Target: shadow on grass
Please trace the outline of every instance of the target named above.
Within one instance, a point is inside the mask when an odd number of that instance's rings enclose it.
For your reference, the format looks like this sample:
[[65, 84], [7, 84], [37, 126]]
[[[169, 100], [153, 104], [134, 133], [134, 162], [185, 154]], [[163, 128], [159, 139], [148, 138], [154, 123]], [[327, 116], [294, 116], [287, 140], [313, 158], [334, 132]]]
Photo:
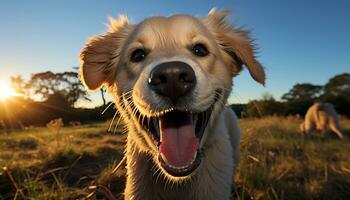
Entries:
[[122, 160], [122, 152], [120, 152], [111, 147], [101, 147], [97, 149], [96, 153], [88, 153], [78, 154], [72, 150], [62, 151], [58, 153], [45, 163], [44, 167], [45, 175], [41, 178], [50, 184], [55, 181], [52, 173], [47, 173], [47, 171], [58, 169], [63, 169], [56, 172], [53, 172], [55, 176], [59, 178], [66, 186], [73, 187], [84, 187], [86, 186], [107, 168], [110, 167], [114, 160]]
[[[324, 159], [328, 162], [327, 166], [318, 165], [318, 167], [315, 166], [314, 160], [307, 156], [302, 156], [297, 159], [300, 164], [299, 168], [289, 168], [284, 172], [277, 174], [274, 171], [276, 164], [269, 159], [265, 160], [264, 164], [254, 167], [254, 173], [248, 172], [248, 175], [243, 182], [238, 183], [237, 192], [239, 199], [278, 199], [305, 200], [309, 199], [332, 200], [343, 200], [350, 199], [350, 178], [349, 174], [336, 167], [338, 162], [340, 161], [336, 154], [329, 154]], [[248, 162], [245, 166], [249, 166]]]
[[[329, 130], [323, 135], [319, 133], [315, 132], [314, 132], [304, 135], [304, 139], [320, 141], [335, 140], [339, 140], [340, 138], [338, 137], [336, 133], [332, 132], [333, 131]], [[342, 129], [343, 136], [346, 138], [350, 138], [350, 130], [344, 129]]]
[[310, 177], [299, 175], [292, 175], [294, 174], [287, 175], [281, 179], [268, 176], [261, 170], [256, 170], [253, 177], [248, 177], [249, 186], [239, 183], [237, 186], [236, 195], [237, 199], [244, 200], [253, 199], [260, 200], [267, 199], [271, 199], [306, 200], [310, 199], [321, 200], [345, 200], [350, 199], [350, 179], [340, 174], [334, 173], [329, 173], [329, 180], [317, 180], [319, 188], [315, 191], [311, 191], [306, 189], [312, 187], [312, 177]]
[[[48, 158], [46, 162], [42, 165], [24, 169], [16, 168], [11, 169], [11, 174], [17, 184], [22, 190], [25, 196], [36, 196], [32, 193], [44, 193], [43, 188], [51, 188], [50, 190], [57, 187], [57, 191], [60, 188], [75, 188], [85, 190], [89, 185], [93, 184], [97, 181], [102, 182], [98, 184], [103, 184], [119, 193], [122, 192], [122, 189], [116, 190], [116, 188], [124, 188], [125, 178], [122, 174], [112, 176], [109, 169], [113, 168], [116, 162], [122, 159], [123, 155], [121, 151], [117, 151], [113, 146], [106, 146], [98, 148], [94, 153], [89, 153], [87, 152], [80, 154], [71, 149], [64, 150], [60, 151]], [[13, 184], [7, 176], [7, 175], [0, 170], [0, 200], [5, 199], [13, 199], [16, 193], [16, 191]], [[37, 185], [35, 188], [27, 186], [29, 181], [31, 185]], [[57, 195], [62, 197], [62, 193]], [[74, 196], [74, 198], [78, 198], [80, 196]]]
[[325, 200], [345, 200], [350, 199], [350, 179], [343, 176], [337, 175], [332, 174], [331, 176], [324, 185], [323, 189], [318, 195], [316, 199]]
[[39, 140], [34, 137], [29, 137], [25, 138], [22, 138], [18, 140], [19, 139], [7, 139], [5, 144], [7, 149], [14, 149], [29, 150], [33, 150], [37, 148], [39, 144]]

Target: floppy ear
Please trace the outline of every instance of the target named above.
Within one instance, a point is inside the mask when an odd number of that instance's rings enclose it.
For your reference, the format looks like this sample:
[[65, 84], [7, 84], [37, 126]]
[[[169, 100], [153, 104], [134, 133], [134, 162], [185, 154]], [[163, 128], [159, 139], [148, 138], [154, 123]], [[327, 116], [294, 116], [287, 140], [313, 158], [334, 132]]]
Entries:
[[80, 79], [84, 84], [86, 88], [90, 90], [94, 90], [98, 89], [104, 85], [109, 86], [113, 84], [116, 74], [116, 66], [119, 60], [120, 50], [123, 45], [124, 40], [126, 39], [131, 27], [128, 22], [127, 18], [124, 16], [120, 16], [117, 20], [110, 17], [109, 22], [108, 30], [105, 34], [101, 35], [96, 35], [90, 38], [85, 45], [80, 54]]
[[254, 55], [255, 48], [253, 42], [249, 37], [248, 32], [236, 29], [231, 26], [225, 19], [229, 12], [228, 10], [219, 12], [212, 9], [204, 20], [205, 24], [210, 28], [220, 47], [223, 53], [224, 58], [230, 67], [232, 75], [237, 75], [242, 69], [242, 65], [245, 65], [253, 79], [263, 85], [265, 84], [265, 74], [264, 70], [262, 66], [256, 59]]

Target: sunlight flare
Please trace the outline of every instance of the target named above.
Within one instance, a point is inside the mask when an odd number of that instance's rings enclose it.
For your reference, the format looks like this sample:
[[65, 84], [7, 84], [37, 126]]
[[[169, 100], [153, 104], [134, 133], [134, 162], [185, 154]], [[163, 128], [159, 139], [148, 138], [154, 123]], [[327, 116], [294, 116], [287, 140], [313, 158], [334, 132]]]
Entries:
[[12, 96], [15, 96], [16, 95], [15, 91], [11, 88], [9, 84], [5, 83], [0, 83], [0, 100], [4, 100]]

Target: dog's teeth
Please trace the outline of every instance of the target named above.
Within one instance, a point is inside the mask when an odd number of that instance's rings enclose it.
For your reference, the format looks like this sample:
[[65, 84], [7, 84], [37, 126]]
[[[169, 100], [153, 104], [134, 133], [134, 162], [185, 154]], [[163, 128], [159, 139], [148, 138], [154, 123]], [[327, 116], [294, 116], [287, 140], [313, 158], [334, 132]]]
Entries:
[[183, 171], [184, 171], [192, 165], [195, 161], [197, 156], [197, 152], [194, 153], [196, 154], [194, 154], [192, 159], [188, 165], [178, 167], [176, 166], [171, 165], [166, 158], [163, 153], [160, 153], [161, 156], [166, 165], [171, 168], [176, 170]]
[[198, 115], [197, 114], [193, 114], [192, 117], [193, 119], [193, 123], [195, 127], [198, 119]]
[[196, 159], [197, 155], [197, 150], [193, 156], [192, 161], [192, 162]]
[[190, 163], [191, 166], [195, 160], [197, 156], [197, 152], [194, 153], [196, 154], [194, 154], [192, 159]]

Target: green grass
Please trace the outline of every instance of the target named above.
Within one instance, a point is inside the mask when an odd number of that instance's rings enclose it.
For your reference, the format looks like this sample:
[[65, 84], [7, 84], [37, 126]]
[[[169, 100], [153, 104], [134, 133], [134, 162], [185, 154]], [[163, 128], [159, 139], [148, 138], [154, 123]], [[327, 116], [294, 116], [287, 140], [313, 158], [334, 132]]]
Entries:
[[[109, 192], [113, 193], [116, 199], [120, 199], [125, 183], [125, 170], [122, 166], [114, 175], [112, 171], [123, 155], [125, 135], [121, 134], [114, 135], [106, 133], [108, 123], [100, 123], [73, 127], [66, 127], [61, 130], [58, 145], [54, 133], [44, 127], [4, 134], [0, 133], [0, 200], [17, 198], [22, 199], [86, 199], [89, 195], [93, 198], [106, 198]], [[239, 199], [350, 199], [350, 120], [343, 120], [342, 125], [347, 135], [346, 139], [342, 141], [332, 135], [322, 136], [313, 135], [302, 139], [298, 133], [298, 128], [301, 120], [291, 118], [268, 117], [260, 119], [242, 119], [240, 123], [243, 133], [241, 144], [241, 158], [236, 174], [237, 195]], [[15, 190], [14, 183], [9, 180], [9, 174], [13, 177], [21, 192]], [[4, 170], [5, 165], [8, 170]]]

